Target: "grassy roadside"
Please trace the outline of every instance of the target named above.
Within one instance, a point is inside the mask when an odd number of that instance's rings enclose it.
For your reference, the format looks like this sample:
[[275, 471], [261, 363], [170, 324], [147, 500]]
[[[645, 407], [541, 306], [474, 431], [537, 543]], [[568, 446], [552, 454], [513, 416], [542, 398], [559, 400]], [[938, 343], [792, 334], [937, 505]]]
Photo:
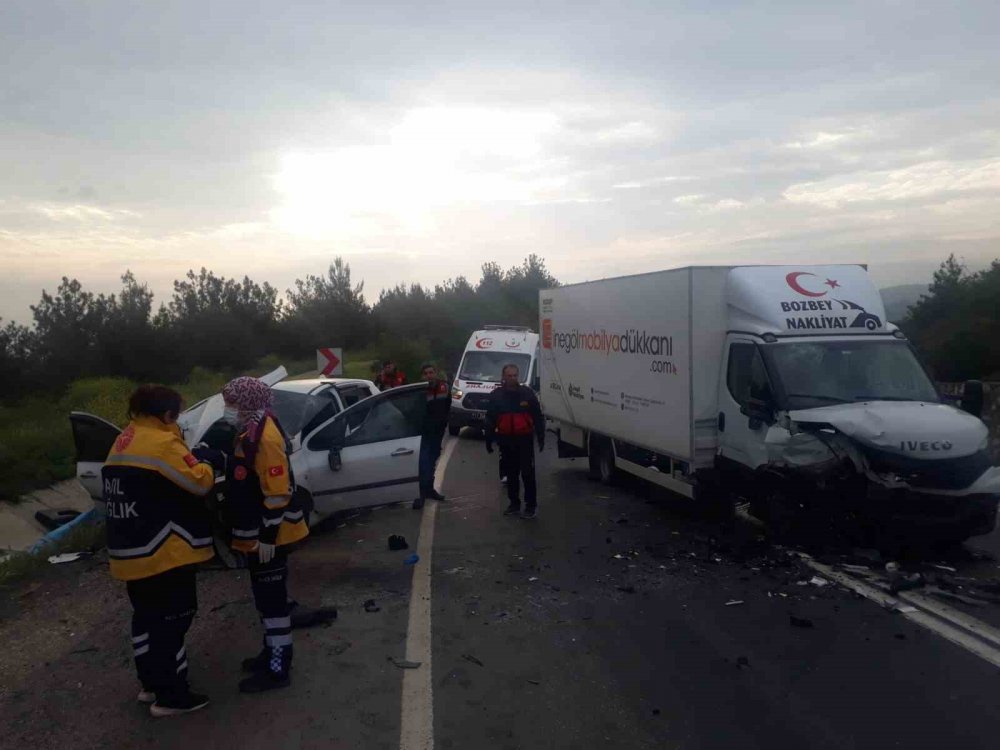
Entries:
[[[92, 413], [118, 425], [124, 424], [127, 399], [136, 384], [126, 379], [105, 377], [84, 379], [73, 382], [60, 397], [31, 397], [11, 406], [0, 406], [0, 501], [16, 501], [21, 495], [75, 476], [74, 449], [68, 414], [74, 410]], [[187, 404], [192, 404], [219, 391], [232, 375], [195, 368], [185, 382], [171, 385], [183, 395]], [[249, 374], [262, 375], [284, 364], [290, 373], [301, 372], [315, 366], [313, 359], [290, 361], [269, 355], [252, 368]]]

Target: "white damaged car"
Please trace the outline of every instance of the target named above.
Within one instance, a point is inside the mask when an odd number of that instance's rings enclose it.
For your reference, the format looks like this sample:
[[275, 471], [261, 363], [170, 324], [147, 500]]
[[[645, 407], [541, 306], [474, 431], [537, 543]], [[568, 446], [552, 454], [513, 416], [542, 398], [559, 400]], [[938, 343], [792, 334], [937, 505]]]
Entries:
[[[418, 383], [382, 392], [369, 380], [334, 378], [287, 380], [283, 366], [261, 378], [270, 385], [274, 393], [273, 410], [291, 439], [292, 449], [290, 459], [298, 494], [313, 523], [339, 511], [412, 500], [418, 497], [418, 463], [421, 427], [426, 407], [424, 383]], [[101, 468], [121, 428], [99, 417], [79, 411], [70, 414], [77, 455], [77, 477], [102, 511]], [[224, 404], [221, 393], [188, 407], [177, 420], [189, 447], [204, 443], [217, 448], [230, 448], [235, 437], [233, 428], [222, 420]]]

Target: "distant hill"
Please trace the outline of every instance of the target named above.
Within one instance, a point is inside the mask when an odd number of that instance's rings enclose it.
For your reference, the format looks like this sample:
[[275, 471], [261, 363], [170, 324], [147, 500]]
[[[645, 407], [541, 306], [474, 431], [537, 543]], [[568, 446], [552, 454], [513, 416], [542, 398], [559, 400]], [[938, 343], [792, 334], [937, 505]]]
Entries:
[[927, 292], [929, 286], [920, 284], [911, 284], [890, 287], [881, 289], [880, 292], [885, 306], [887, 317], [891, 322], [898, 322], [906, 317], [909, 307], [917, 302], [921, 296]]

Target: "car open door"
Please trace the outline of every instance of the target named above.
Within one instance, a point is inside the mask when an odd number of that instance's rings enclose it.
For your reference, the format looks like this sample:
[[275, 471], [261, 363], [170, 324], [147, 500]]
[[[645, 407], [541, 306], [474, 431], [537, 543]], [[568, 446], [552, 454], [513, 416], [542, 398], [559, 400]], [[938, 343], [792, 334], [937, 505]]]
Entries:
[[305, 482], [311, 493], [317, 514], [321, 516], [340, 510], [412, 500], [418, 497], [418, 465], [421, 429], [426, 411], [426, 385], [412, 384], [374, 395], [350, 407], [304, 439], [302, 463], [305, 467]]
[[118, 427], [99, 417], [87, 413], [75, 411], [70, 413], [70, 418], [76, 451], [76, 477], [96, 502], [103, 502], [102, 491], [101, 470], [108, 454], [121, 431]]

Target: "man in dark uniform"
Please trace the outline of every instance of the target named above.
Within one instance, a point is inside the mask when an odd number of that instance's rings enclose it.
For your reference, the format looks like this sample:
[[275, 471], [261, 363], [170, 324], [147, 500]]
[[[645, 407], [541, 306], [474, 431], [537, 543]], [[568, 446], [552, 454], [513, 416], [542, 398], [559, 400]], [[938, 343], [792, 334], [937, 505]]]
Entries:
[[445, 500], [434, 488], [435, 467], [440, 456], [444, 433], [447, 427], [451, 404], [450, 388], [444, 380], [438, 379], [435, 367], [431, 364], [424, 364], [421, 369], [422, 379], [427, 382], [426, 401], [426, 412], [422, 426], [419, 462], [419, 477], [420, 497], [412, 503], [414, 509], [422, 508], [426, 499]]
[[[519, 369], [516, 365], [508, 364], [502, 369], [502, 384], [492, 392], [486, 411], [486, 451], [492, 453], [494, 439], [500, 447], [502, 471], [506, 474], [509, 505], [503, 515], [519, 515], [527, 519], [535, 518], [537, 510], [537, 493], [536, 489], [533, 440], [537, 439], [540, 452], [544, 449], [545, 428], [544, 420], [537, 397], [529, 387], [520, 384]], [[524, 486], [525, 509], [521, 514], [519, 493], [521, 481]]]

